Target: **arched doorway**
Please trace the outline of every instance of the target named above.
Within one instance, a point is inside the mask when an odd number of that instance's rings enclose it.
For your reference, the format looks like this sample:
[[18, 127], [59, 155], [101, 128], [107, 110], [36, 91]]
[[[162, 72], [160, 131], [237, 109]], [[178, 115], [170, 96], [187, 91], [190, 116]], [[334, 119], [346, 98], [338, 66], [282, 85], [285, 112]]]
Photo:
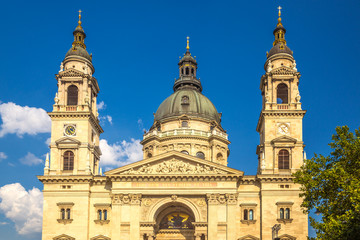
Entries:
[[195, 235], [195, 228], [193, 225], [195, 218], [193, 213], [190, 208], [183, 204], [178, 202], [169, 202], [171, 203], [164, 204], [161, 208], [156, 217], [156, 227], [155, 231], [156, 235], [156, 240], [193, 240]]

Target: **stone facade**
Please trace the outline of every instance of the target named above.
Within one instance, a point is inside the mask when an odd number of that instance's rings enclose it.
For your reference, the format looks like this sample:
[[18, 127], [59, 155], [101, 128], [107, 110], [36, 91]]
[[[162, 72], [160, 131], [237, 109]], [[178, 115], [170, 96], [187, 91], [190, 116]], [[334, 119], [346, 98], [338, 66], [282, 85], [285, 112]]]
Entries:
[[295, 61], [284, 39], [285, 30], [280, 21], [274, 32], [276, 40], [265, 64], [265, 74], [261, 77], [260, 89], [262, 93], [263, 104], [257, 128], [260, 135], [260, 143], [257, 148], [258, 162], [258, 173], [254, 176], [244, 175], [244, 172], [227, 167], [229, 154], [228, 135], [221, 125], [221, 116], [209, 100], [201, 94], [202, 86], [196, 77], [197, 63], [190, 53], [188, 44], [186, 53], [179, 63], [179, 76], [174, 85], [174, 96], [169, 96], [172, 100], [160, 105], [153, 126], [145, 134], [142, 142], [144, 154], [143, 160], [109, 171], [103, 175], [99, 169], [100, 150], [99, 137], [103, 131], [97, 118], [96, 97], [100, 90], [97, 81], [92, 75], [95, 71], [84, 43], [85, 34], [80, 23], [74, 32], [75, 39], [57, 75], [58, 88], [53, 109], [49, 114], [52, 120], [50, 159], [47, 158], [43, 176], [37, 176], [44, 186], [43, 240], [121, 240], [236, 240], [274, 239], [272, 238], [307, 240], [308, 218], [300, 207], [302, 200], [299, 196], [299, 185], [294, 184], [291, 174], [303, 164], [302, 120], [305, 114], [301, 107], [298, 84], [300, 77]]

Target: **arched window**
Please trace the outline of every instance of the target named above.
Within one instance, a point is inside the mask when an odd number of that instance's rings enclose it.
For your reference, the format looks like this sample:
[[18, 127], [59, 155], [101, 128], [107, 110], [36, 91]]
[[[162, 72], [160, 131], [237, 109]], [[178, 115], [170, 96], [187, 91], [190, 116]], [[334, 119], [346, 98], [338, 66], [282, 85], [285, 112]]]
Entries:
[[246, 208], [244, 211], [244, 220], [248, 220], [248, 211]]
[[71, 151], [67, 151], [64, 153], [63, 170], [73, 170], [74, 166], [74, 153]]
[[102, 220], [102, 211], [100, 210], [98, 210], [98, 220]]
[[196, 157], [203, 159], [205, 159], [205, 156], [203, 152], [197, 152], [196, 155]]
[[150, 158], [152, 157], [152, 154], [150, 153], [148, 153], [147, 157]]
[[187, 66], [186, 71], [186, 75], [189, 75], [189, 68]]
[[223, 160], [223, 155], [220, 153], [218, 153], [216, 157], [217, 161], [220, 162]]
[[181, 68], [181, 74], [184, 74], [184, 70], [185, 69]]
[[285, 213], [285, 217], [286, 219], [290, 219], [290, 209], [288, 208], [286, 208]]
[[189, 154], [186, 150], [182, 150], [181, 153], [189, 155], [187, 154]]
[[104, 210], [103, 213], [104, 217], [102, 218], [105, 220], [107, 220], [107, 210]]
[[67, 94], [67, 105], [77, 105], [78, 103], [78, 88], [74, 85], [72, 85], [68, 87]]
[[194, 75], [194, 68], [191, 68], [191, 74]]
[[280, 208], [280, 219], [284, 219], [284, 209], [282, 208]]
[[61, 219], [65, 219], [65, 210], [63, 207], [61, 210]]
[[181, 100], [181, 104], [184, 105], [188, 105], [189, 103], [189, 97], [187, 96], [182, 96]]
[[67, 218], [67, 219], [71, 219], [70, 211], [69, 207], [67, 210], [66, 208]]
[[280, 150], [278, 156], [278, 168], [281, 169], [289, 169], [289, 153], [288, 151], [283, 149], [284, 150]]
[[277, 103], [280, 104], [287, 104], [288, 102], [288, 88], [286, 84], [282, 83], [277, 86]]
[[253, 211], [254, 210], [249, 210], [249, 220], [254, 220]]

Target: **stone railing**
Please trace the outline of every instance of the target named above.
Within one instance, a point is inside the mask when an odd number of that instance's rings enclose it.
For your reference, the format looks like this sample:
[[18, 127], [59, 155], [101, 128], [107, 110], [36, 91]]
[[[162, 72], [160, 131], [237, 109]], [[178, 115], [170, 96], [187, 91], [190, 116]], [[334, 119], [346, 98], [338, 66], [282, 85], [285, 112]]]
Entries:
[[203, 137], [218, 136], [223, 138], [227, 140], [228, 138], [228, 134], [218, 131], [214, 130], [210, 131], [205, 131], [190, 129], [173, 129], [175, 130], [164, 131], [160, 131], [154, 130], [150, 132], [148, 132], [143, 135], [143, 139], [146, 139], [152, 136], [164, 137], [173, 136], [199, 136]]

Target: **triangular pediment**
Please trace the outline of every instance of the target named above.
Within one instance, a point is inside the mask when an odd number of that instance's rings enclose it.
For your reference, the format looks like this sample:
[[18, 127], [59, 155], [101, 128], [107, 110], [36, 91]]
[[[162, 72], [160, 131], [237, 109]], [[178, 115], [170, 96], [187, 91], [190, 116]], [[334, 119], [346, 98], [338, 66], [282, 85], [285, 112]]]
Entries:
[[272, 144], [277, 143], [296, 143], [297, 141], [298, 140], [289, 136], [284, 135], [284, 136], [279, 137], [272, 140], [271, 142]]
[[80, 71], [73, 68], [72, 68], [65, 70], [59, 73], [59, 76], [64, 77], [80, 77], [84, 76], [84, 73]]
[[273, 71], [270, 72], [274, 75], [293, 75], [297, 72], [295, 70], [288, 67], [283, 67], [285, 66], [281, 67], [271, 70]]
[[63, 235], [60, 235], [56, 237], [53, 238], [53, 240], [74, 240], [76, 239], [72, 237], [65, 234], [61, 234]]
[[175, 151], [171, 151], [166, 153], [133, 163], [116, 169], [111, 170], [105, 173], [106, 176], [115, 175], [234, 175], [243, 176], [243, 172], [235, 169], [230, 168], [220, 164], [215, 163], [182, 153]]
[[99, 235], [90, 239], [91, 240], [109, 240], [112, 239], [103, 235]]
[[61, 138], [54, 142], [58, 145], [63, 144], [68, 144], [66, 145], [72, 144], [79, 145], [82, 143], [78, 140], [70, 137], [65, 137]]

